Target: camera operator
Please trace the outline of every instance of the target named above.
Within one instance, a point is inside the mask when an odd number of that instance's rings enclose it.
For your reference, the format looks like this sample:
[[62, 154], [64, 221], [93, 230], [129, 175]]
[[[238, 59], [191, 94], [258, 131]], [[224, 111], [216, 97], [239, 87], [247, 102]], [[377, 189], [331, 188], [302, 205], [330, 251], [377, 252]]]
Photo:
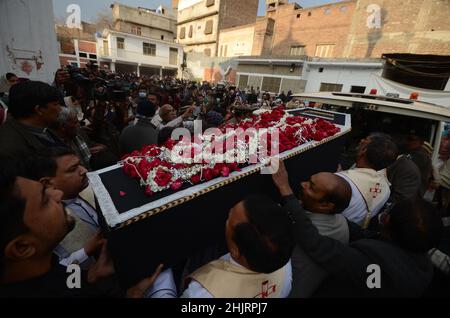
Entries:
[[92, 158], [96, 160], [91, 160], [91, 166], [93, 170], [96, 170], [104, 168], [114, 164], [119, 160], [119, 151], [118, 147], [119, 137], [119, 133], [115, 126], [111, 122], [106, 119], [107, 111], [107, 102], [101, 99], [95, 101], [95, 106], [88, 109], [86, 114], [89, 124], [82, 128], [88, 136], [89, 139], [98, 144], [106, 145], [106, 150], [101, 153], [100, 157]]

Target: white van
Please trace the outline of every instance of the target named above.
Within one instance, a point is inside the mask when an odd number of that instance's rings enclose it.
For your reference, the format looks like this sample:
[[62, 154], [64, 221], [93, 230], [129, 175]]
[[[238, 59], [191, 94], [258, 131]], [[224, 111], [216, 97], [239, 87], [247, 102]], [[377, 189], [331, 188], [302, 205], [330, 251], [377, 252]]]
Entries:
[[355, 142], [359, 142], [359, 138], [363, 138], [371, 132], [379, 131], [394, 134], [415, 134], [427, 141], [434, 147], [433, 161], [437, 160], [438, 156], [439, 148], [446, 123], [450, 122], [450, 108], [443, 106], [408, 99], [394, 98], [383, 96], [334, 92], [323, 92], [319, 93], [307, 93], [297, 94], [293, 96], [293, 100], [289, 105], [299, 105], [332, 111], [348, 113], [352, 114], [352, 122], [353, 138]]

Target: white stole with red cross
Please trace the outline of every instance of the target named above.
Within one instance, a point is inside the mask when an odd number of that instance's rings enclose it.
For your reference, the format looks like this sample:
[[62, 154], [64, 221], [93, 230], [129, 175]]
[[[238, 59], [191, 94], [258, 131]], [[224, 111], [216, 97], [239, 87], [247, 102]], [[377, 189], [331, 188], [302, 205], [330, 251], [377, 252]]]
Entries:
[[279, 298], [283, 289], [286, 273], [285, 266], [271, 274], [257, 273], [240, 266], [235, 265], [225, 260], [216, 260], [205, 265], [193, 273], [190, 277], [204, 287], [212, 295], [216, 298]]
[[360, 168], [353, 169], [341, 172], [351, 180], [357, 188], [361, 194], [369, 211], [363, 224], [363, 228], [367, 228], [373, 213], [374, 209], [385, 201], [386, 201], [390, 193], [390, 184], [387, 178], [387, 174], [386, 169], [375, 171], [374, 169]]

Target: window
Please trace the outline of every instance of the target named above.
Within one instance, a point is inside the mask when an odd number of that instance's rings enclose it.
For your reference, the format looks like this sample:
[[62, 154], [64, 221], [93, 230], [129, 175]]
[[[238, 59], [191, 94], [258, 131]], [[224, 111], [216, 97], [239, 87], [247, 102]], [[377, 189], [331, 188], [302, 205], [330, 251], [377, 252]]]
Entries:
[[349, 92], [353, 93], [357, 93], [364, 94], [366, 89], [366, 87], [364, 86], [351, 86], [351, 91]]
[[298, 20], [301, 16], [301, 14], [297, 14], [297, 18]]
[[156, 56], [156, 45], [154, 44], [147, 43], [143, 43], [143, 54], [145, 55], [152, 56]]
[[282, 78], [272, 77], [265, 77], [264, 76], [261, 90], [273, 93], [278, 93], [280, 89], [281, 79]]
[[123, 38], [117, 38], [117, 49], [125, 49], [125, 39]]
[[206, 7], [209, 7], [214, 5], [215, 4], [215, 0], [207, 0], [206, 3]]
[[319, 68], [318, 72], [321, 73], [325, 72], [324, 71], [324, 68], [322, 67], [320, 68]]
[[227, 51], [228, 47], [226, 44], [224, 50], [224, 55], [222, 56], [227, 57]]
[[240, 74], [239, 79], [238, 85], [239, 89], [243, 90], [246, 89], [248, 83], [249, 77], [248, 75], [241, 75]]
[[204, 54], [205, 56], [210, 57], [211, 55], [211, 49], [210, 48], [206, 48], [205, 50], [204, 48]]
[[89, 54], [89, 58], [91, 59], [95, 59], [96, 60], [97, 59], [97, 55], [95, 54]]
[[308, 16], [311, 16], [313, 14], [310, 12], [308, 12]]
[[180, 29], [180, 33], [179, 38], [181, 39], [185, 39], [186, 35], [186, 29], [187, 28], [183, 27]]
[[320, 92], [341, 92], [343, 87], [343, 85], [342, 84], [326, 83], [321, 83]]
[[70, 62], [70, 65], [73, 67], [78, 67], [78, 62]]
[[324, 13], [326, 14], [330, 14], [331, 12], [331, 8], [325, 8]]
[[340, 9], [341, 12], [343, 12], [347, 11], [347, 8], [349, 7], [345, 6], [341, 6]]
[[110, 55], [109, 54], [109, 44], [108, 40], [103, 40], [103, 54], [106, 56]]
[[212, 34], [213, 32], [213, 20], [208, 20], [205, 25], [205, 29], [204, 34]]
[[89, 54], [85, 53], [80, 52], [79, 55], [79, 57], [83, 58], [87, 58], [89, 56], [87, 55]]
[[189, 38], [192, 38], [193, 36], [193, 26], [191, 25], [189, 29]]
[[316, 48], [315, 56], [318, 57], [324, 57], [322, 58], [332, 57], [333, 55], [334, 44], [328, 44], [324, 45], [317, 45]]
[[161, 35], [161, 40], [164, 40], [164, 35]]
[[301, 56], [305, 55], [305, 46], [291, 46], [290, 51], [290, 55], [293, 56]]
[[169, 63], [172, 65], [177, 65], [178, 59], [178, 49], [176, 48], [170, 48]]
[[136, 26], [132, 26], [131, 31], [132, 34], [140, 36], [142, 35], [141, 28], [142, 27]]

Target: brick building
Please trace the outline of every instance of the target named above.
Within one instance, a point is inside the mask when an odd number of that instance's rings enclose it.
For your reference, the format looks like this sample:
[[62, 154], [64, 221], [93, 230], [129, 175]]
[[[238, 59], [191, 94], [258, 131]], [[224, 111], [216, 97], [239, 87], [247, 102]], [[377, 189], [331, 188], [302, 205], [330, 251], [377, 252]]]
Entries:
[[61, 66], [70, 65], [83, 68], [88, 63], [98, 63], [97, 43], [95, 37], [96, 29], [94, 25], [82, 21], [82, 29], [73, 28], [69, 28], [65, 26], [57, 25], [56, 28], [57, 39], [59, 47], [59, 57]]
[[[385, 53], [401, 53], [450, 55], [450, 0], [410, 0], [406, 1], [386, 0], [359, 0], [354, 11], [347, 41], [342, 57], [349, 58], [381, 57]], [[379, 20], [380, 28], [376, 28], [377, 13], [373, 10], [380, 8]], [[370, 29], [367, 24], [372, 25]]]
[[347, 40], [356, 3], [356, 1], [353, 1], [344, 1], [316, 7], [308, 8], [303, 8], [299, 5], [295, 3], [279, 5], [275, 8], [268, 7], [267, 16], [275, 20], [274, 35], [270, 51], [273, 55], [300, 56], [305, 55], [326, 58], [342, 57]]
[[[389, 0], [357, 0], [343, 1], [310, 8], [303, 8], [296, 3], [288, 3], [284, 1], [267, 0], [266, 16], [275, 22], [270, 54], [287, 56], [304, 55], [325, 58], [381, 58], [384, 53], [401, 53], [447, 55], [450, 53], [450, 20], [446, 17], [450, 16], [450, 1], [434, 0], [409, 0], [405, 1]], [[254, 46], [259, 44], [255, 41]]]
[[[258, 0], [181, 0], [177, 2], [178, 10], [178, 42], [185, 46], [185, 52], [193, 52], [202, 53], [207, 56], [213, 57], [219, 55], [219, 38], [220, 34], [223, 30], [239, 26], [250, 24], [256, 21], [258, 6]], [[172, 6], [176, 6], [176, 1], [174, 1]]]

